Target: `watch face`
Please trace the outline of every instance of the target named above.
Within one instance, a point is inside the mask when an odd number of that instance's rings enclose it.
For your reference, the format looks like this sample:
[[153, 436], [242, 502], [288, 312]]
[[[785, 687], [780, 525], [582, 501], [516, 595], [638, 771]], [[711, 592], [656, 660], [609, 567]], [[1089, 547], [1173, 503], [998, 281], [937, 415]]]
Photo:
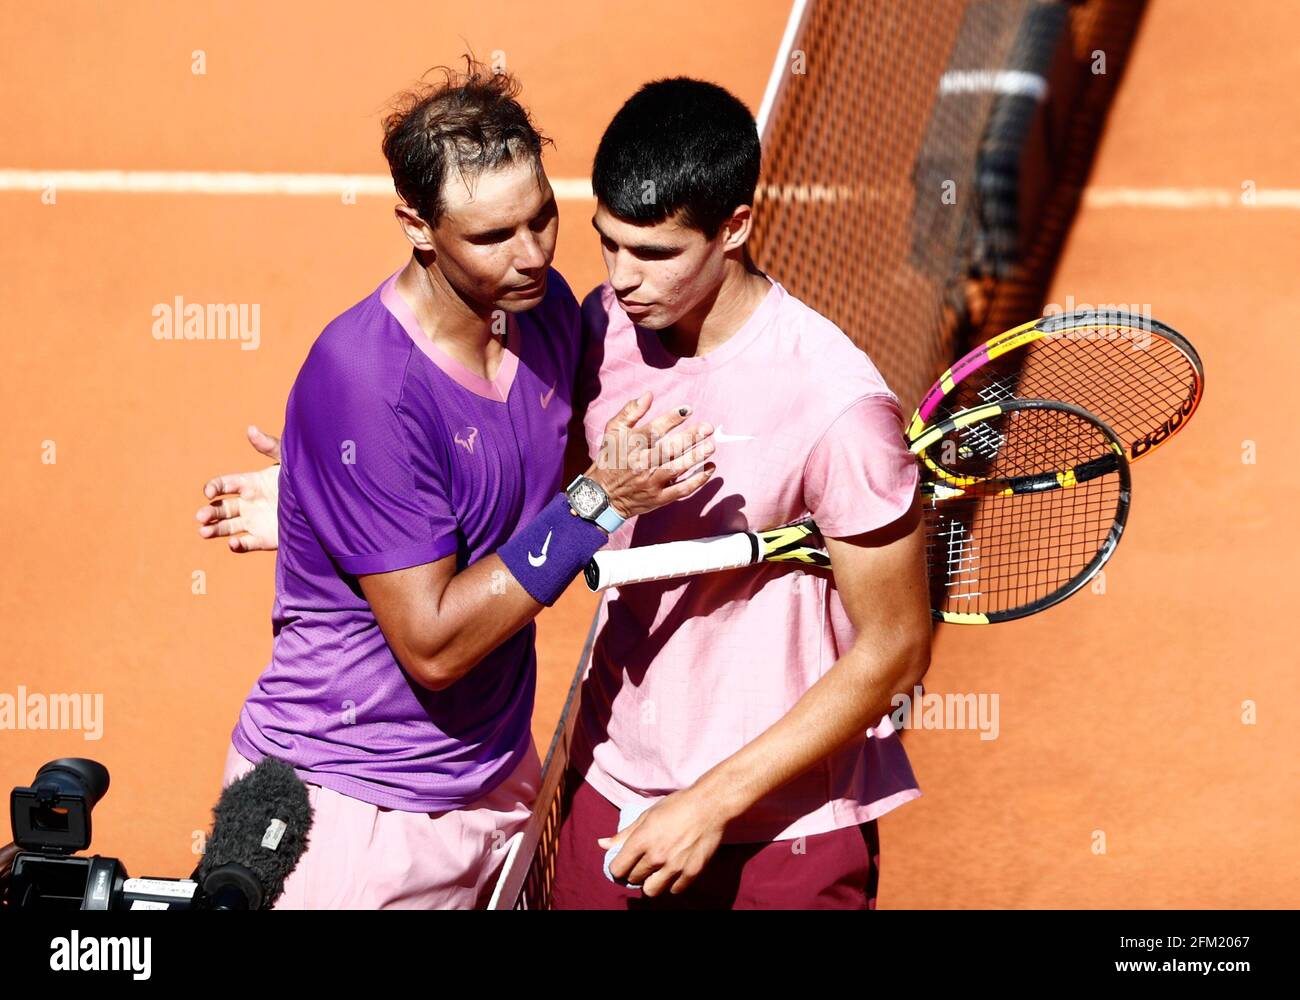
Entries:
[[587, 518], [594, 517], [606, 499], [601, 490], [589, 481], [583, 481], [576, 486], [570, 495], [571, 502], [580, 516]]

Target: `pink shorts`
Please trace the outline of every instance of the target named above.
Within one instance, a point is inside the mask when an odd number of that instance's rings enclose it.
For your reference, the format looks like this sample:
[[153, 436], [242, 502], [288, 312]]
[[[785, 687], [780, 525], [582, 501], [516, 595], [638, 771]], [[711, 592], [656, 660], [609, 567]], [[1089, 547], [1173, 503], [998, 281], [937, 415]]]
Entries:
[[[314, 815], [306, 849], [272, 909], [465, 909], [485, 907], [513, 836], [526, 825], [540, 782], [540, 763], [534, 744], [508, 780], [476, 802], [458, 810], [424, 813], [383, 808], [305, 781]], [[223, 788], [255, 766], [230, 746], [221, 783]]]

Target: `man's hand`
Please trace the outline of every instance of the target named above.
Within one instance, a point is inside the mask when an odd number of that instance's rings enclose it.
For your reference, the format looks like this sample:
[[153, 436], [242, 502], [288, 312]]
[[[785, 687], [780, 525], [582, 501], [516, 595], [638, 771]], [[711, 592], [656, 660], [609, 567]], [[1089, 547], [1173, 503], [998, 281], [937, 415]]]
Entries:
[[615, 511], [627, 519], [688, 496], [704, 485], [715, 471], [715, 464], [708, 462], [689, 475], [679, 479], [713, 454], [712, 425], [703, 422], [687, 430], [672, 433], [690, 413], [690, 407], [676, 407], [645, 425], [637, 426], [653, 404], [653, 394], [648, 392], [628, 403], [607, 423], [598, 457], [585, 474], [601, 485]]
[[[229, 537], [229, 548], [236, 553], [278, 548], [278, 488], [279, 464], [256, 471], [214, 477], [205, 484], [204, 493], [211, 502], [197, 511], [196, 518], [200, 523], [199, 533], [203, 538]], [[249, 440], [255, 450], [278, 463], [280, 459], [280, 439], [262, 432], [251, 424], [247, 430]]]
[[654, 805], [624, 830], [611, 837], [598, 839], [600, 848], [621, 847], [608, 867], [615, 878], [634, 886], [641, 886], [645, 895], [652, 897], [664, 892], [679, 894], [692, 883], [715, 853], [723, 837], [726, 820], [704, 794], [693, 787], [669, 795]]

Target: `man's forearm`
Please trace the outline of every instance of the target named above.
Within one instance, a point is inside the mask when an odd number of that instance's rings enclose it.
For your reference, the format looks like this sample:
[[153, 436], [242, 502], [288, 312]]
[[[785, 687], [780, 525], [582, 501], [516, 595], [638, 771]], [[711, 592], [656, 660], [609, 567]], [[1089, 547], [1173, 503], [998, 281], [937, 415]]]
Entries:
[[439, 627], [425, 634], [437, 636], [424, 656], [436, 687], [445, 687], [466, 675], [492, 651], [530, 622], [545, 606], [533, 598], [516, 580], [500, 557], [494, 553], [455, 575], [443, 590], [440, 600], [431, 603], [430, 614]]
[[866, 731], [892, 710], [895, 693], [909, 690], [923, 677], [928, 665], [928, 642], [919, 642], [882, 657], [873, 657], [856, 646], [844, 656], [797, 701], [790, 711], [750, 743], [700, 777], [694, 786], [717, 802], [729, 820], [739, 816], [764, 797], [773, 792]]
[[[555, 603], [595, 553], [608, 541], [608, 534], [598, 523], [578, 517], [564, 494], [558, 494], [530, 522], [520, 526], [496, 552], [460, 573], [443, 574], [423, 592], [400, 594], [392, 632], [401, 636], [397, 644], [425, 685], [439, 690], [468, 673], [489, 653], [530, 621], [544, 607]], [[626, 518], [690, 495], [707, 481], [714, 468], [711, 463], [682, 479], [689, 470], [712, 452], [712, 427], [704, 422], [681, 434], [669, 434], [691, 411], [684, 405], [658, 417], [643, 428], [636, 426], [654, 398], [645, 392], [606, 424], [606, 438], [629, 446], [617, 465], [585, 465], [583, 470], [605, 491], [610, 509]], [[577, 436], [565, 455], [575, 469], [587, 457], [585, 443]]]

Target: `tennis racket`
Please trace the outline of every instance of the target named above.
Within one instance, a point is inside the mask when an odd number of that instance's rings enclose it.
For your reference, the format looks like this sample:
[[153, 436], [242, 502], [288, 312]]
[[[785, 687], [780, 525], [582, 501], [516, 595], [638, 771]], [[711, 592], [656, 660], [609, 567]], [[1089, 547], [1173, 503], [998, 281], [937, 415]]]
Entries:
[[[1021, 618], [1053, 606], [1077, 591], [1096, 575], [1117, 547], [1129, 510], [1131, 486], [1124, 445], [1108, 427], [1075, 405], [1045, 400], [1010, 400], [961, 412], [931, 427], [908, 445], [915, 455], [944, 469], [942, 477], [921, 482], [932, 614], [938, 620], [962, 624], [988, 624]], [[831, 559], [812, 519], [763, 531], [749, 531], [598, 553], [584, 571], [591, 590], [688, 576], [769, 562], [828, 567]]]
[[1146, 457], [1184, 427], [1196, 409], [1203, 393], [1204, 373], [1199, 355], [1183, 335], [1153, 318], [1112, 310], [1083, 310], [1041, 318], [998, 335], [954, 363], [929, 390], [912, 418], [907, 435], [917, 440], [929, 426], [969, 408], [1010, 399], [1044, 399], [1074, 404], [1099, 418], [1121, 438], [1130, 462]]

